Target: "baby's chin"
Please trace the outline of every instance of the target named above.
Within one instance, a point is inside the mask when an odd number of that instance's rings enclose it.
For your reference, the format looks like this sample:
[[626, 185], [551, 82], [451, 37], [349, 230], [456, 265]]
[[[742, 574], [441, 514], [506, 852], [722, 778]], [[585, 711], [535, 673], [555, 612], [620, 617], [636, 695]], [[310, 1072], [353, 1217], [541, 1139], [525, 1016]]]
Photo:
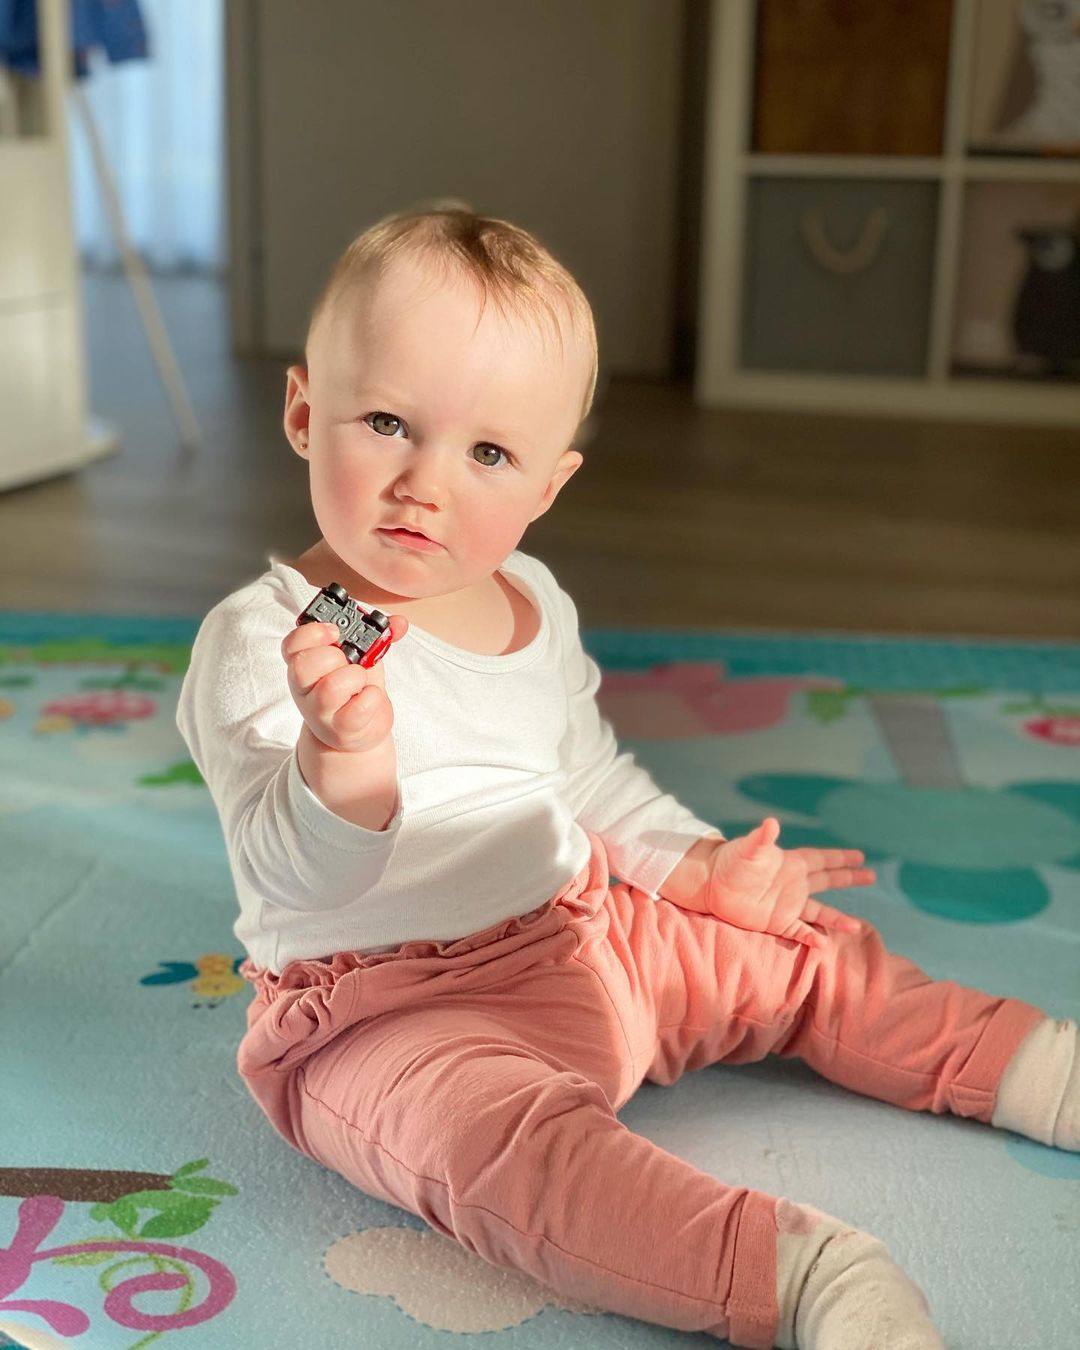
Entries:
[[320, 559], [319, 570], [329, 580], [336, 580], [355, 598], [388, 614], [399, 608], [468, 591], [471, 585], [447, 576], [444, 568], [437, 574], [430, 566], [431, 559], [440, 555], [417, 552], [415, 561], [403, 551], [375, 542], [375, 548], [386, 553], [388, 558], [372, 557], [370, 561], [361, 558], [347, 559], [326, 545]]

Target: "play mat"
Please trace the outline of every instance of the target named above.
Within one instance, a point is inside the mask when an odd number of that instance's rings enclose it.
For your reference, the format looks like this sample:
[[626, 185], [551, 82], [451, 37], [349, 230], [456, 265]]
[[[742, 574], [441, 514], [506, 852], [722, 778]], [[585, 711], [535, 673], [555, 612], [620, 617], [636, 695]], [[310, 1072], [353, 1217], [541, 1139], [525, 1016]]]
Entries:
[[[262, 1117], [234, 1069], [250, 989], [236, 972], [243, 953], [232, 934], [235, 901], [217, 814], [174, 724], [175, 702], [198, 619], [49, 614], [0, 613], [0, 1346], [199, 1350], [406, 1348], [686, 1347], [720, 1342], [575, 1305], [519, 1273], [496, 1268], [287, 1147]], [[696, 814], [734, 835], [774, 813], [783, 824], [779, 843], [858, 846], [878, 872], [877, 884], [824, 897], [876, 924], [887, 944], [935, 975], [1034, 1002], [1056, 1017], [1080, 1016], [1080, 645], [952, 640], [590, 630], [582, 637], [605, 672], [599, 700], [625, 747]], [[962, 1118], [907, 1112], [828, 1083], [797, 1061], [772, 1057], [756, 1065], [707, 1067], [668, 1087], [645, 1083], [619, 1114], [624, 1124], [709, 1173], [821, 1208], [878, 1235], [927, 1293], [948, 1346], [970, 1350], [1064, 1350], [1077, 1344], [1080, 1255], [1080, 1157]]]

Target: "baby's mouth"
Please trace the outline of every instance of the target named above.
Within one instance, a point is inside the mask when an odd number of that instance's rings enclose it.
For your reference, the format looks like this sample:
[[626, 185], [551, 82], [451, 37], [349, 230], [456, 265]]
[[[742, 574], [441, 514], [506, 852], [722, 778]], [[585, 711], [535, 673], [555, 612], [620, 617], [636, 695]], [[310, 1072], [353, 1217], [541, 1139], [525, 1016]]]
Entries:
[[438, 545], [438, 543], [422, 532], [411, 529], [407, 527], [395, 526], [397, 527], [378, 527], [378, 531], [389, 534], [396, 533], [400, 533], [409, 537]]

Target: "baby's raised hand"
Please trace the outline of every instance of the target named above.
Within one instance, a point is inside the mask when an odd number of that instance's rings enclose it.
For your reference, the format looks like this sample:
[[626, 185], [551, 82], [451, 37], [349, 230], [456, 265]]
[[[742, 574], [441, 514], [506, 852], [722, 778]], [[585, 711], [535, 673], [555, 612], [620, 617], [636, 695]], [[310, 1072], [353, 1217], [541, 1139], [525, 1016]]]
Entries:
[[[393, 708], [386, 693], [381, 661], [369, 668], [349, 663], [337, 641], [341, 632], [334, 623], [312, 622], [299, 625], [287, 634], [280, 647], [288, 666], [288, 684], [295, 702], [314, 737], [333, 750], [364, 753], [377, 747], [389, 736], [393, 722]], [[389, 616], [393, 643], [407, 633], [408, 620], [399, 615]]]
[[859, 920], [810, 898], [812, 892], [871, 883], [875, 878], [874, 871], [857, 867], [865, 858], [859, 850], [801, 848], [784, 851], [774, 843], [781, 829], [778, 821], [771, 816], [749, 834], [719, 844], [712, 857], [705, 893], [709, 911], [735, 926], [752, 931], [767, 932], [819, 948], [825, 946], [827, 938], [807, 925], [811, 923], [859, 931]]

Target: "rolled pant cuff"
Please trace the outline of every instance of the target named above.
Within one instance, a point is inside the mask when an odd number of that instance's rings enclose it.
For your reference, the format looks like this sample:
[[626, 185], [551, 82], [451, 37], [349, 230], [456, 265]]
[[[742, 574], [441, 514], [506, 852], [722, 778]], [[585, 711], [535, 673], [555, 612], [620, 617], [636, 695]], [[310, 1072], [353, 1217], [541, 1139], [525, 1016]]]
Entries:
[[733, 1345], [751, 1350], [772, 1350], [780, 1317], [777, 1296], [777, 1226], [775, 1214], [775, 1198], [763, 1192], [750, 1190], [741, 1211], [736, 1239], [731, 1291], [726, 1308], [730, 1324], [729, 1339]]
[[995, 1010], [961, 1074], [945, 1087], [945, 1105], [952, 1114], [974, 1118], [989, 1124], [993, 1111], [998, 1087], [1007, 1065], [1030, 1030], [1047, 1015], [1043, 1010], [1022, 1000], [1007, 998]]

